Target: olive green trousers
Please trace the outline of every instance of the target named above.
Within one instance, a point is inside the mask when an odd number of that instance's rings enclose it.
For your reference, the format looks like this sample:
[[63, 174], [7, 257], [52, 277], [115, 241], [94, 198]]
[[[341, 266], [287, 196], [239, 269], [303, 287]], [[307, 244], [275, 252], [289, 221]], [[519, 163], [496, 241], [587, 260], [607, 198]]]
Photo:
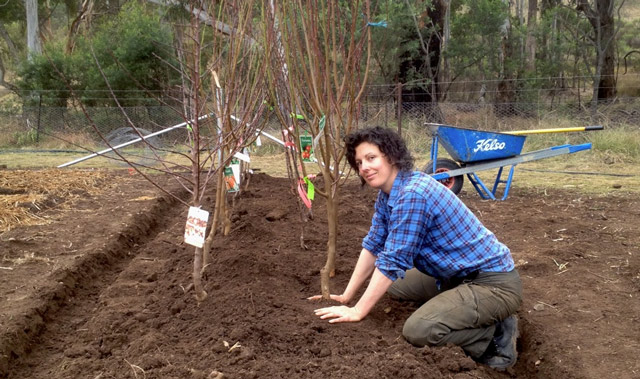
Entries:
[[387, 292], [395, 299], [417, 302], [422, 304], [406, 321], [403, 328], [403, 334], [407, 341], [416, 346], [440, 346], [451, 343], [461, 347], [471, 358], [479, 358], [487, 348], [495, 332], [495, 324], [516, 312], [522, 301], [522, 284], [517, 269], [510, 272], [479, 272], [474, 278], [465, 280], [460, 283], [451, 283], [443, 282], [439, 288], [436, 279], [421, 272], [414, 268], [406, 272], [405, 278], [396, 280]]

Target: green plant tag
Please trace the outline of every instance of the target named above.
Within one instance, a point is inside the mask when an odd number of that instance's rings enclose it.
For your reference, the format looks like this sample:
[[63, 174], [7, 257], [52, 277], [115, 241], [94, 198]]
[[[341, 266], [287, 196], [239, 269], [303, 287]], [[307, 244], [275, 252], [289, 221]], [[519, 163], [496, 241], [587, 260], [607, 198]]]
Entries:
[[308, 197], [310, 201], [311, 199], [313, 202], [315, 194], [315, 189], [314, 185], [308, 177], [305, 177], [304, 180], [307, 186], [307, 197]]
[[300, 137], [300, 143], [302, 154], [301, 152], [303, 162], [313, 162], [314, 158], [313, 144], [313, 140], [311, 136], [305, 135], [301, 136]]
[[224, 168], [224, 178], [226, 186], [228, 192], [232, 193], [233, 192], [237, 192], [239, 189], [239, 167], [238, 168], [238, 175], [236, 175], [235, 171], [235, 166], [239, 166], [238, 164], [233, 164]]

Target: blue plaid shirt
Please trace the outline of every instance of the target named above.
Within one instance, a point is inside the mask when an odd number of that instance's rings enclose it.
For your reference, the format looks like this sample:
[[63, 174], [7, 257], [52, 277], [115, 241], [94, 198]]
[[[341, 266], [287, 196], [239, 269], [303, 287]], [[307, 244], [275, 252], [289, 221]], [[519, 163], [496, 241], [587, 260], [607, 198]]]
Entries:
[[405, 172], [399, 171], [389, 195], [380, 190], [375, 206], [375, 212], [368, 235], [364, 238], [362, 246], [376, 256], [375, 266], [386, 276], [394, 281], [399, 278], [404, 278], [405, 271], [414, 267], [426, 274], [439, 279], [447, 279], [455, 277], [463, 277], [475, 271], [494, 272], [506, 272], [514, 269], [514, 263], [509, 250], [505, 245], [498, 241], [495, 235], [485, 227], [457, 196], [430, 176], [421, 172]]

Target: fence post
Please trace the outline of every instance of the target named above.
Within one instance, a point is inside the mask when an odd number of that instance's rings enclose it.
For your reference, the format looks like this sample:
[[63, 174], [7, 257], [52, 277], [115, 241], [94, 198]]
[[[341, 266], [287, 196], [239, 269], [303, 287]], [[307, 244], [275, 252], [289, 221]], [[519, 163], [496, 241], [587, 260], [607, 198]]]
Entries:
[[402, 136], [402, 84], [400, 81], [397, 86], [397, 120], [398, 134]]
[[41, 117], [42, 99], [42, 93], [39, 93], [39, 98], [38, 113], [36, 131], [36, 143], [39, 143], [39, 137], [41, 121]]
[[388, 127], [388, 113], [389, 103], [387, 98], [385, 98], [384, 101], [384, 126], [387, 127]]

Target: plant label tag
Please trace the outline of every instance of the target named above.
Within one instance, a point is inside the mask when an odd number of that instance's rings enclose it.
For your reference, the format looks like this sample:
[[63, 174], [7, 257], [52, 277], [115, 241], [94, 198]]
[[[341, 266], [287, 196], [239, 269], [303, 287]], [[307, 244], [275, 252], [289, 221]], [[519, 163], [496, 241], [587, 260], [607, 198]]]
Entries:
[[303, 162], [313, 162], [314, 160], [313, 141], [312, 136], [302, 135], [304, 136], [300, 136], [300, 146], [302, 150], [302, 154], [301, 152]]
[[234, 157], [243, 161], [249, 163], [251, 162], [250, 157], [245, 150], [244, 152], [236, 152], [234, 155]]
[[189, 210], [185, 230], [185, 243], [201, 248], [203, 247], [205, 239], [205, 234], [209, 216], [209, 212], [199, 208], [191, 206]]
[[226, 184], [226, 188], [229, 193], [238, 192], [240, 183], [240, 165], [238, 159], [233, 158], [230, 165], [224, 168], [224, 179]]

